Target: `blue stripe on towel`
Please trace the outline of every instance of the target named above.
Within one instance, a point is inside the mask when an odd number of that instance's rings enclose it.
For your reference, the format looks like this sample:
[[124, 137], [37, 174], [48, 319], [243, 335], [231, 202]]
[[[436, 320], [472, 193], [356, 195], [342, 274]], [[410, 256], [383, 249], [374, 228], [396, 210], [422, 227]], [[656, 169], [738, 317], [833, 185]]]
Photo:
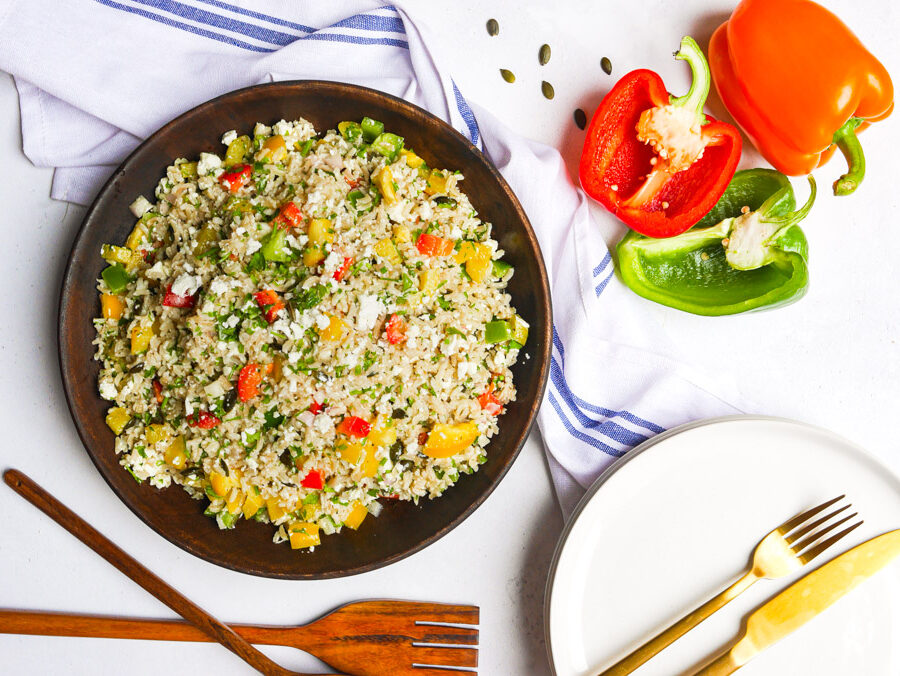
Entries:
[[[665, 428], [635, 415], [627, 410], [614, 410], [592, 404], [572, 393], [572, 399], [584, 410], [609, 417], [619, 417], [638, 426], [643, 427], [649, 431], [656, 433], [664, 432]], [[552, 340], [560, 355], [561, 371], [565, 368], [565, 349], [555, 325], [552, 326]], [[567, 389], [571, 390], [567, 385]]]
[[451, 80], [458, 109], [468, 129], [471, 142], [477, 146], [479, 142], [480, 134], [479, 128], [473, 112], [459, 90], [455, 82]]
[[595, 290], [596, 297], [600, 297], [604, 290], [615, 274], [615, 270], [613, 269], [606, 278], [601, 281], [597, 286]]
[[567, 431], [572, 437], [602, 451], [607, 454], [614, 457], [621, 457], [626, 452], [615, 449], [575, 428], [566, 416], [559, 403], [554, 395], [552, 390], [548, 390], [548, 401], [555, 410]]
[[598, 265], [593, 269], [592, 274], [593, 277], [597, 277], [606, 267], [611, 261], [611, 255], [609, 251], [607, 251], [606, 254]]

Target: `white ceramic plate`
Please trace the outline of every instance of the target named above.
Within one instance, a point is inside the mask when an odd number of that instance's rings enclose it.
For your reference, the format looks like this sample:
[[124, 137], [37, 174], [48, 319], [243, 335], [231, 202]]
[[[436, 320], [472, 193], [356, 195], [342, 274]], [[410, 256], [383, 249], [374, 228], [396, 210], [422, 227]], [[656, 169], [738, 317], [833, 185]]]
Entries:
[[[545, 625], [551, 662], [557, 676], [580, 676], [597, 673], [731, 582], [746, 566], [753, 548], [763, 535], [793, 515], [843, 493], [866, 522], [802, 572], [777, 581], [762, 581], [633, 673], [645, 676], [689, 673], [736, 637], [743, 616], [808, 571], [863, 540], [900, 526], [900, 480], [860, 448], [825, 430], [786, 420], [754, 417], [732, 417], [679, 427], [648, 441], [601, 476], [585, 497], [564, 532], [552, 564], [545, 602]], [[900, 671], [900, 565], [897, 561], [741, 669], [741, 675], [837, 675], [896, 676]]]

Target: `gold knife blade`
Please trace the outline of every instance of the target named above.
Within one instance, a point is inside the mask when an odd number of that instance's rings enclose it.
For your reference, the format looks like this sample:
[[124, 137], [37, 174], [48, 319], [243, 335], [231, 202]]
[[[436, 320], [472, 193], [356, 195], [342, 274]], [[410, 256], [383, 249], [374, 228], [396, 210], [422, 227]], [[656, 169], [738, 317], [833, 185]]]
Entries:
[[694, 675], [696, 676], [723, 676], [734, 672], [763, 650], [785, 637], [827, 608], [863, 581], [890, 563], [900, 552], [900, 528], [871, 539], [836, 557], [805, 576], [758, 608], [747, 618], [743, 632], [729, 650]]

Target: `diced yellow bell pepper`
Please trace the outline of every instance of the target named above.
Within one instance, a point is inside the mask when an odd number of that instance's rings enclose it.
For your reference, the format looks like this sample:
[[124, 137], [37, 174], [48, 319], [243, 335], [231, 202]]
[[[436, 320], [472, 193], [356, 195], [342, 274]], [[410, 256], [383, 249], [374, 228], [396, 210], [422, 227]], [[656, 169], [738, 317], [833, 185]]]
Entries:
[[250, 151], [252, 142], [249, 136], [245, 135], [240, 135], [230, 142], [227, 148], [224, 159], [224, 164], [226, 168], [242, 162], [249, 151]]
[[433, 269], [426, 269], [419, 272], [419, 290], [425, 295], [429, 296], [435, 293], [440, 283], [440, 278], [438, 272]]
[[260, 494], [257, 494], [255, 490], [251, 490], [247, 495], [242, 506], [242, 511], [245, 519], [250, 519], [264, 506], [265, 501]]
[[411, 168], [418, 168], [424, 164], [424, 159], [411, 150], [405, 148], [400, 150], [400, 155], [405, 158], [407, 165]]
[[126, 241], [126, 247], [135, 252], [145, 240], [149, 231], [145, 223], [140, 220], [135, 226]]
[[400, 225], [395, 225], [392, 230], [394, 240], [397, 242], [401, 242], [403, 243], [412, 241], [411, 232], [406, 226]]
[[130, 414], [122, 407], [113, 407], [108, 412], [105, 419], [106, 423], [113, 432], [117, 435], [121, 434], [125, 427], [131, 419]]
[[149, 424], [145, 430], [145, 440], [148, 445], [153, 445], [161, 441], [168, 440], [171, 436], [167, 428], [162, 424]]
[[284, 517], [286, 512], [277, 499], [273, 498], [266, 499], [266, 505], [269, 518], [273, 523]]
[[286, 144], [284, 138], [280, 135], [274, 135], [263, 141], [260, 151], [257, 154], [257, 159], [270, 161], [276, 163], [283, 161], [287, 154]]
[[101, 256], [108, 262], [112, 264], [117, 263], [121, 264], [129, 271], [134, 269], [141, 258], [136, 253], [129, 248], [106, 244], [101, 246]]
[[125, 305], [121, 298], [117, 295], [103, 293], [101, 296], [101, 305], [102, 317], [105, 319], [112, 319], [116, 320], [120, 319], [124, 311]]
[[312, 267], [319, 265], [326, 257], [324, 252], [321, 246], [311, 246], [304, 249], [302, 256], [302, 260], [305, 266]]
[[389, 167], [385, 166], [373, 177], [373, 181], [378, 188], [386, 204], [391, 205], [397, 203], [397, 197], [394, 185], [394, 179]]
[[472, 280], [479, 283], [483, 281], [487, 275], [492, 265], [492, 252], [490, 247], [484, 244], [475, 242], [464, 241], [454, 256], [454, 260], [458, 263], [465, 264], [466, 271]]
[[389, 446], [396, 442], [397, 436], [397, 429], [391, 418], [387, 417], [379, 416], [366, 439], [368, 444], [375, 447]]
[[333, 242], [335, 238], [334, 230], [330, 219], [317, 218], [311, 220], [307, 232], [309, 243], [313, 246]]
[[386, 262], [392, 265], [399, 265], [402, 261], [398, 251], [392, 240], [389, 237], [381, 240], [374, 245], [374, 251]]
[[130, 336], [131, 340], [131, 354], [138, 354], [147, 350], [154, 334], [153, 327], [137, 324], [132, 328]]
[[521, 345], [525, 345], [529, 334], [530, 325], [516, 313], [509, 322], [511, 330], [512, 340], [513, 340]]
[[307, 521], [311, 521], [315, 517], [317, 512], [318, 512], [319, 506], [318, 504], [301, 504], [298, 510], [300, 517]]
[[217, 472], [212, 472], [209, 476], [211, 486], [213, 491], [222, 498], [227, 498], [230, 491], [234, 484], [232, 478], [221, 473]]
[[426, 179], [426, 184], [425, 193], [429, 195], [446, 193], [448, 180], [446, 172], [435, 169], [430, 172], [430, 173]]
[[292, 549], [299, 549], [311, 547], [321, 544], [318, 524], [305, 522], [298, 522], [290, 525], [289, 532], [290, 545]]
[[344, 521], [344, 525], [354, 530], [357, 530], [368, 514], [368, 511], [364, 505], [359, 501], [355, 501], [350, 513]]
[[183, 436], [179, 435], [170, 443], [165, 452], [165, 462], [176, 470], [181, 470], [185, 467], [187, 459], [185, 441]]
[[456, 424], [435, 424], [423, 448], [423, 452], [431, 458], [446, 458], [461, 452], [468, 448], [476, 439], [479, 434], [477, 425], [471, 422]]
[[363, 444], [357, 441], [352, 441], [345, 439], [337, 441], [335, 448], [341, 458], [352, 465], [358, 465], [363, 451]]
[[327, 341], [341, 341], [348, 326], [346, 322], [333, 315], [328, 315], [329, 319], [329, 323], [327, 327], [319, 331], [320, 339]]
[[226, 510], [232, 514], [237, 514], [241, 513], [245, 497], [242, 491], [238, 490], [232, 490], [226, 500]]
[[376, 454], [376, 450], [374, 446], [370, 446], [365, 449], [365, 456], [361, 466], [363, 476], [368, 477], [374, 477], [377, 473], [380, 464]]

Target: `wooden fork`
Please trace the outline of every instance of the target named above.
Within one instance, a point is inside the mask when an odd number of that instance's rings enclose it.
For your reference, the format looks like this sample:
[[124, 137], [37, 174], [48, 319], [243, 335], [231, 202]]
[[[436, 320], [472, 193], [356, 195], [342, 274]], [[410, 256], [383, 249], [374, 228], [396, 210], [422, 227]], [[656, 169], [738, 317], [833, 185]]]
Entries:
[[[462, 674], [472, 676], [473, 672], [454, 669], [477, 667], [478, 649], [474, 647], [478, 642], [478, 630], [475, 626], [479, 621], [479, 608], [472, 606], [385, 600], [374, 600], [350, 603], [311, 623], [301, 626], [230, 625], [231, 629], [252, 644], [290, 646], [312, 654], [340, 672], [361, 676], [392, 674], [414, 676], [449, 676]], [[207, 634], [188, 623], [174, 620], [155, 620], [10, 610], [0, 610], [0, 633], [179, 641], [214, 641]]]
[[860, 525], [861, 520], [823, 540], [821, 540], [839, 526], [856, 516], [856, 512], [826, 525], [831, 519], [850, 507], [849, 503], [813, 521], [812, 519], [846, 496], [842, 495], [791, 518], [764, 537], [754, 551], [750, 569], [729, 587], [639, 647], [615, 664], [603, 671], [600, 676], [623, 676], [631, 672], [746, 590], [760, 579], [776, 579], [790, 574], [801, 568]]
[[[418, 676], [442, 676], [473, 672], [426, 667], [433, 665], [477, 666], [477, 649], [421, 645], [432, 638], [446, 644], [477, 643], [478, 631], [470, 627], [431, 626], [430, 622], [447, 622], [478, 625], [478, 607], [385, 601], [347, 605], [305, 627], [244, 627], [262, 637], [292, 636], [300, 649], [306, 649], [333, 666], [359, 676], [388, 673]], [[168, 633], [176, 630], [190, 637], [183, 640], [219, 642], [266, 676], [295, 676], [254, 647], [246, 638], [196, 605], [116, 545], [19, 470], [9, 469], [3, 473], [4, 482], [131, 579], [179, 614], [190, 623], [131, 620], [11, 611], [5, 613], [9, 627], [31, 628], [29, 631], [11, 630], [6, 633], [118, 637], [117, 633], [68, 633], [73, 624], [106, 632], [131, 623], [156, 632], [155, 636], [125, 635], [129, 637], [180, 640], [181, 636]], [[256, 640], [293, 646], [291, 640]], [[296, 676], [322, 676], [308, 673]]]

